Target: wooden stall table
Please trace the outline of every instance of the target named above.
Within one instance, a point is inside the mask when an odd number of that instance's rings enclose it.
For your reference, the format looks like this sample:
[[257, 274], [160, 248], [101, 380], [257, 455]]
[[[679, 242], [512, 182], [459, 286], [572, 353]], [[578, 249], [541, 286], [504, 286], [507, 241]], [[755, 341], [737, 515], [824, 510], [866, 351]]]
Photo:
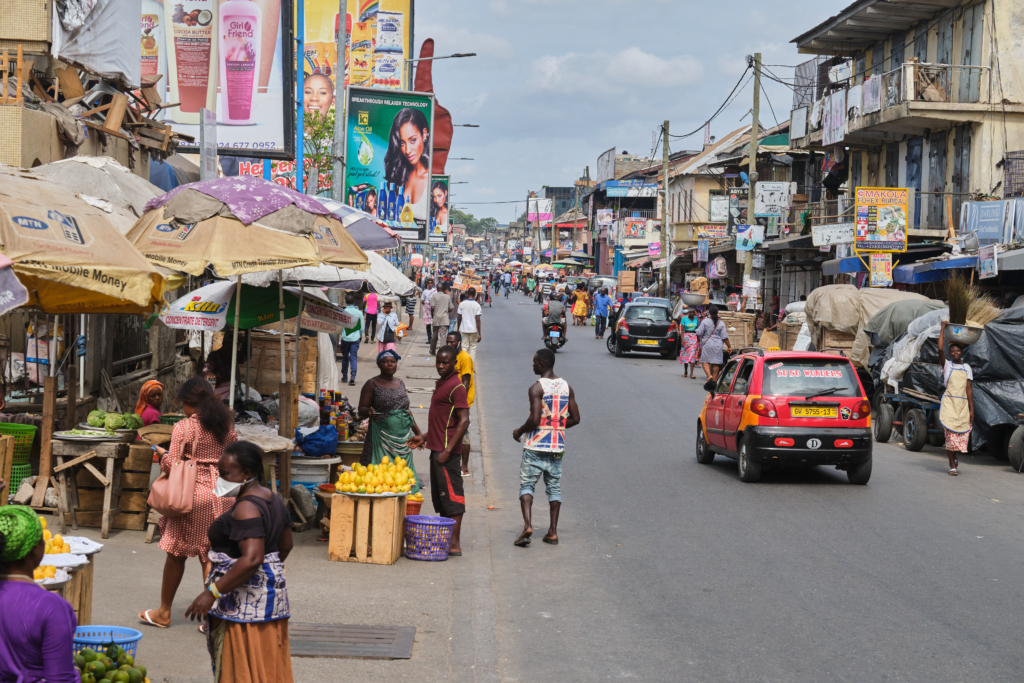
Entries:
[[89, 560], [87, 564], [77, 567], [70, 571], [71, 580], [57, 592], [68, 601], [74, 609], [79, 626], [92, 625], [93, 589], [96, 558], [100, 550], [85, 554]]
[[336, 493], [331, 496], [330, 510], [329, 561], [356, 562], [389, 565], [394, 564], [402, 553], [406, 502], [407, 494], [376, 497]]
[[[58, 462], [53, 471], [58, 475], [61, 518], [68, 513], [73, 530], [79, 529], [79, 514], [81, 502], [78, 478], [79, 472], [84, 469], [100, 484], [102, 492], [102, 507], [98, 513], [83, 511], [89, 518], [87, 526], [100, 526], [102, 538], [107, 540], [113, 519], [120, 511], [118, 504], [121, 493], [121, 467], [129, 452], [129, 444], [121, 442], [82, 442], [54, 439], [51, 443], [52, 453]], [[94, 463], [105, 469], [102, 474]], [[68, 487], [68, 472], [72, 474]]]

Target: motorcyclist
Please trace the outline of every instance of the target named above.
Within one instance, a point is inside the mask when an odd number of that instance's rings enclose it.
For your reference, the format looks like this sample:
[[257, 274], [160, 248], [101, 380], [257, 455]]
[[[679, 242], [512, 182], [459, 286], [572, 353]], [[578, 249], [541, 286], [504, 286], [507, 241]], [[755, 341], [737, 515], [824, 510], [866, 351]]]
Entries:
[[560, 324], [562, 337], [567, 340], [566, 334], [567, 330], [565, 309], [564, 302], [564, 294], [553, 292], [550, 296], [547, 303], [544, 304], [542, 311], [542, 340], [547, 340], [548, 331], [547, 328], [551, 325]]

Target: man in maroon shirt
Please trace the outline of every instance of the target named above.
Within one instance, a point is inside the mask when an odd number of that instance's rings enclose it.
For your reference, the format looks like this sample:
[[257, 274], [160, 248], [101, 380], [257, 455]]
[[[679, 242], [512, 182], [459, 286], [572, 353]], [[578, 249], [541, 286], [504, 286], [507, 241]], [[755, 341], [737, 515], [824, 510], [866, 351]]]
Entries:
[[423, 448], [424, 444], [430, 451], [430, 489], [435, 512], [456, 521], [448, 555], [461, 556], [460, 532], [463, 515], [465, 511], [465, 500], [461, 466], [462, 443], [469, 424], [469, 407], [466, 388], [455, 369], [457, 350], [447, 345], [439, 350], [435, 357], [436, 368], [439, 375], [430, 404], [427, 434], [413, 437], [406, 442], [410, 448]]

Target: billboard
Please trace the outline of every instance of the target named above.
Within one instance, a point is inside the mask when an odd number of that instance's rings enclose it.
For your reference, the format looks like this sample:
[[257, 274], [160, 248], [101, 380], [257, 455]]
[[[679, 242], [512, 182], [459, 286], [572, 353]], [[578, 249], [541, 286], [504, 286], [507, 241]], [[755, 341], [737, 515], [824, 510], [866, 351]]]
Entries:
[[613, 147], [600, 155], [597, 160], [596, 169], [596, 175], [593, 180], [598, 183], [607, 180], [611, 180], [614, 178], [616, 148]]
[[908, 209], [909, 193], [908, 188], [884, 188], [856, 187], [855, 192], [855, 247], [856, 251], [904, 252], [907, 248]]
[[406, 59], [412, 58], [413, 40], [413, 0], [346, 0], [345, 16], [339, 14], [340, 2], [336, 0], [304, 0], [305, 14], [303, 67], [305, 76], [303, 101], [306, 111], [320, 110], [326, 112], [333, 106], [338, 89], [337, 72], [337, 47], [339, 32], [344, 30], [345, 41], [343, 88], [349, 85], [394, 90], [411, 90], [411, 70], [406, 70]]
[[345, 154], [346, 164], [345, 189], [346, 204], [375, 215], [405, 240], [426, 242], [431, 206], [431, 180], [434, 101], [432, 94], [401, 91], [387, 91], [352, 86], [348, 90]]
[[[445, 243], [449, 232], [449, 217], [450, 175], [433, 175], [431, 180], [428, 228], [429, 228], [428, 239], [429, 243]], [[466, 249], [470, 248], [471, 241], [466, 239]]]
[[658, 183], [646, 183], [642, 180], [624, 180], [618, 181], [612, 180], [605, 183], [607, 197], [641, 197], [652, 198], [657, 196]]
[[[200, 136], [200, 110], [204, 108], [216, 113], [218, 148], [231, 155], [265, 158], [286, 158], [294, 156], [294, 74], [289, 65], [294, 64], [294, 52], [291, 40], [281, 38], [292, 34], [292, 0], [188, 0], [159, 2], [143, 0], [141, 17], [141, 54], [143, 75], [163, 74], [157, 88], [164, 100], [181, 104], [164, 110], [164, 119], [174, 124], [174, 130], [194, 137], [198, 143]], [[198, 153], [198, 147], [182, 146], [181, 152]]]

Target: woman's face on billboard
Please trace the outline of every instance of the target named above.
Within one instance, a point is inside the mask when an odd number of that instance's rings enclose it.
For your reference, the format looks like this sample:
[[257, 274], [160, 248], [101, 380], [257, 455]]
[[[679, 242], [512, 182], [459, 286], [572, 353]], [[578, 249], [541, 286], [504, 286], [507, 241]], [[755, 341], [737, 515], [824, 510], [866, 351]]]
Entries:
[[399, 131], [401, 142], [401, 151], [410, 165], [414, 166], [418, 164], [424, 152], [425, 141], [423, 131], [418, 128], [412, 122], [403, 124]]
[[334, 104], [334, 89], [330, 79], [320, 74], [315, 74], [304, 79], [303, 100], [305, 111], [310, 113], [315, 112], [326, 114]]
[[435, 204], [438, 208], [444, 208], [446, 200], [446, 193], [444, 189], [440, 188], [434, 188], [432, 192], [433, 199]]

